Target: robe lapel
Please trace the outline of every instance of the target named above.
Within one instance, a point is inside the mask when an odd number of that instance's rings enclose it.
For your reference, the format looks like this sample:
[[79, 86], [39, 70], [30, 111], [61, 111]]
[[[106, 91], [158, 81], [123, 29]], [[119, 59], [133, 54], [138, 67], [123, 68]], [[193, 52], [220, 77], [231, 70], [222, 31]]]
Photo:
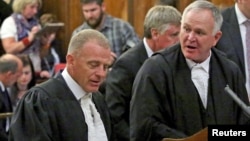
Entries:
[[[199, 94], [196, 88], [191, 79], [191, 71], [188, 66], [183, 56], [178, 63], [176, 71], [173, 78], [175, 83], [174, 85], [176, 92], [175, 91], [176, 96], [175, 101], [176, 99], [176, 107], [180, 113], [183, 118], [184, 119], [188, 119], [185, 124], [189, 124], [192, 125], [194, 130], [197, 131], [201, 128], [203, 122], [202, 119], [204, 119], [200, 116], [201, 114], [201, 110], [204, 110]], [[201, 123], [199, 124], [193, 125], [194, 120], [197, 123]]]
[[[208, 112], [212, 112], [214, 113], [209, 115], [215, 115], [215, 117], [211, 117], [215, 120], [209, 122], [213, 122], [209, 124], [223, 123], [223, 121], [218, 121], [218, 119], [224, 119], [222, 118], [225, 114], [225, 112], [224, 112], [226, 107], [223, 105], [229, 105], [227, 104], [229, 100], [225, 98], [224, 94], [224, 89], [226, 82], [225, 83], [226, 78], [222, 78], [224, 77], [222, 70], [224, 69], [220, 67], [222, 66], [218, 64], [214, 57], [211, 57], [210, 66], [210, 72], [209, 77], [210, 75], [209, 82], [208, 101], [208, 103], [211, 105], [208, 105]], [[211, 98], [212, 96], [213, 98], [213, 99]], [[210, 104], [213, 103], [213, 105]], [[221, 79], [218, 79], [219, 78]], [[213, 123], [214, 122], [216, 123]]]

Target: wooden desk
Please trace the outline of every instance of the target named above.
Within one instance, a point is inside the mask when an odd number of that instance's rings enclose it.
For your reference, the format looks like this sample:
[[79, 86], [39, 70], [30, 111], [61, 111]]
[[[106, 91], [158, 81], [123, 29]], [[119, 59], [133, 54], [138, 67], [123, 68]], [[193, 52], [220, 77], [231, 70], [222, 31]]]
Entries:
[[204, 129], [191, 136], [186, 138], [176, 139], [169, 138], [165, 138], [161, 141], [208, 141], [208, 130], [209, 129], [205, 128]]

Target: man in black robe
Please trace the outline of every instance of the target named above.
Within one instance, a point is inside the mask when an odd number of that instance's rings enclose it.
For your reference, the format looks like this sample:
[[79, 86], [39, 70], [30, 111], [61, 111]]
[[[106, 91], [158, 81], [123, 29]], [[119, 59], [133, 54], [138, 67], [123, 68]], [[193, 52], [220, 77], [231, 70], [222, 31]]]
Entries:
[[[108, 141], [112, 140], [112, 129], [109, 112], [103, 96], [98, 90], [107, 73], [111, 58], [111, 52], [109, 42], [102, 34], [97, 31], [89, 29], [90, 30], [84, 30], [73, 36], [70, 42], [66, 59], [66, 67], [63, 72], [45, 82], [34, 87], [28, 91], [18, 105], [12, 118], [13, 118], [10, 129], [9, 136], [10, 141], [88, 141], [91, 137], [95, 140], [103, 140]], [[95, 108], [91, 107], [93, 109], [97, 109], [97, 113], [85, 114], [87, 113], [82, 104], [82, 97], [88, 96], [93, 101]], [[94, 117], [99, 113], [99, 118], [101, 122], [95, 122], [98, 117]], [[95, 120], [88, 120], [92, 117]], [[98, 128], [93, 127], [98, 124]], [[93, 122], [91, 125], [89, 121]], [[101, 137], [97, 135], [103, 135]]]
[[[227, 58], [221, 51], [213, 48], [222, 35], [220, 27], [223, 20], [219, 10], [211, 3], [207, 1], [195, 1], [186, 8], [183, 14], [180, 35], [180, 44], [174, 46], [154, 55], [145, 62], [137, 74], [133, 86], [130, 113], [130, 141], [159, 141], [165, 138], [181, 138], [190, 136], [212, 124], [218, 125], [227, 124], [239, 125], [247, 123], [249, 119], [246, 115], [244, 115], [242, 110], [224, 90], [225, 86], [227, 85], [238, 94], [239, 98], [248, 105], [249, 105], [246, 89], [245, 90], [243, 76], [238, 66]], [[208, 85], [204, 87], [205, 92], [200, 94], [192, 78], [192, 65], [200, 65], [202, 70], [208, 77], [202, 76], [205, 81], [201, 82]]]
[[180, 23], [181, 19], [181, 13], [176, 9], [170, 6], [156, 5], [148, 11], [144, 21], [144, 37], [142, 41], [134, 47], [130, 49], [119, 57], [113, 65], [111, 71], [110, 71], [106, 80], [106, 89], [105, 98], [110, 111], [112, 120], [113, 120], [116, 137], [119, 141], [129, 141], [129, 116], [130, 104], [132, 89], [133, 82], [138, 71], [142, 65], [144, 61], [150, 57], [155, 52], [171, 46], [179, 42]]

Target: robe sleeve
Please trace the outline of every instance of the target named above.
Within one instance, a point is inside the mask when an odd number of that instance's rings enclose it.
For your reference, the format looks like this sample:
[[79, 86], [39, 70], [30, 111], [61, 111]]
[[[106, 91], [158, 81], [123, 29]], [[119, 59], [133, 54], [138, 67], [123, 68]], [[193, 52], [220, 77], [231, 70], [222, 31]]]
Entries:
[[[146, 61], [139, 71], [135, 79], [133, 86], [132, 93], [132, 97], [130, 111], [130, 141], [149, 140], [161, 140], [165, 137], [178, 138], [187, 137], [183, 132], [176, 130], [168, 126], [175, 122], [171, 111], [173, 111], [173, 107], [171, 107], [171, 99], [170, 101], [168, 95], [169, 88], [167, 88], [168, 84], [168, 80], [170, 75], [166, 75], [165, 69], [161, 67], [169, 68], [169, 67], [166, 63], [160, 62], [158, 60], [153, 62], [151, 61], [155, 58], [151, 58]], [[170, 71], [167, 73], [171, 73]], [[163, 63], [164, 65], [160, 64]]]
[[9, 133], [9, 140], [12, 141], [50, 141], [52, 140], [52, 136], [51, 132], [50, 123], [48, 116], [46, 103], [46, 99], [48, 99], [47, 95], [41, 91], [33, 90], [34, 91], [29, 91], [20, 102], [12, 118], [11, 125]]

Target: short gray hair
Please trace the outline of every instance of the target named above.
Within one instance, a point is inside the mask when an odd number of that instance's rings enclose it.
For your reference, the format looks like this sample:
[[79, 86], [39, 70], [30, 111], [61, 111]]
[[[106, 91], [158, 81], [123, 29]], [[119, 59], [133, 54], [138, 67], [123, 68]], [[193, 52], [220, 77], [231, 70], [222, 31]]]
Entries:
[[211, 11], [212, 13], [213, 19], [214, 17], [214, 23], [215, 21], [214, 25], [213, 34], [214, 34], [218, 31], [220, 30], [223, 20], [223, 18], [219, 9], [212, 3], [208, 1], [204, 0], [197, 0], [195, 1], [189, 5], [184, 9], [182, 21], [184, 19], [188, 12], [192, 11], [193, 10], [202, 10], [206, 9]]
[[12, 6], [14, 12], [17, 13], [21, 13], [25, 7], [26, 6], [29, 4], [33, 4], [38, 3], [39, 7], [39, 10], [42, 6], [42, 0], [14, 0], [13, 4], [13, 8]]
[[96, 30], [92, 29], [84, 29], [72, 36], [71, 40], [70, 41], [67, 54], [76, 53], [78, 53], [80, 48], [84, 47], [85, 43], [90, 42], [92, 41], [105, 48], [110, 48], [110, 44], [108, 39], [100, 32]]
[[151, 33], [151, 29], [153, 28], [157, 29], [160, 33], [164, 33], [168, 28], [170, 24], [179, 25], [181, 24], [181, 13], [175, 8], [171, 6], [163, 5], [156, 5], [150, 9], [147, 13], [144, 22], [144, 35], [146, 38], [150, 38], [152, 37]]

